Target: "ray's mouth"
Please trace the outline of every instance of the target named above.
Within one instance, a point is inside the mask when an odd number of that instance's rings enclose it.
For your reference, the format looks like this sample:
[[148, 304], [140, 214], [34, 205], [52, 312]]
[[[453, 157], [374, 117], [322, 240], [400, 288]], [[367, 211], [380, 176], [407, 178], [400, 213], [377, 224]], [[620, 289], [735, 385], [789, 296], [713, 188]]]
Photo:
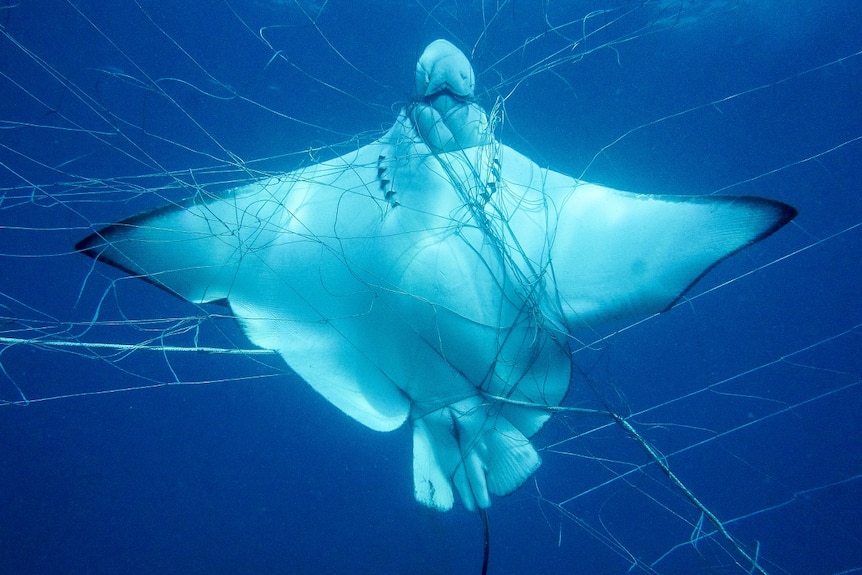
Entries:
[[445, 99], [454, 101], [461, 104], [466, 104], [472, 101], [471, 97], [459, 95], [448, 86], [431, 94], [422, 97], [419, 101], [434, 105], [438, 100]]

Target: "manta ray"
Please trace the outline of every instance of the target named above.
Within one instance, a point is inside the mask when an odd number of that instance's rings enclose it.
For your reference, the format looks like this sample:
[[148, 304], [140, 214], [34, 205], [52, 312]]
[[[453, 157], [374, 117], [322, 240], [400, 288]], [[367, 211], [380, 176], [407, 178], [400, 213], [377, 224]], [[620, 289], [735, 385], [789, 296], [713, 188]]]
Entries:
[[452, 509], [456, 492], [466, 509], [490, 507], [492, 495], [509, 495], [537, 470], [542, 459], [530, 441], [565, 398], [573, 371], [570, 344], [577, 333], [611, 320], [644, 316], [668, 309], [717, 263], [780, 229], [796, 215], [794, 207], [757, 197], [685, 196], [629, 193], [589, 183], [540, 166], [495, 138], [495, 120], [475, 100], [475, 74], [467, 57], [449, 41], [436, 40], [423, 51], [415, 70], [415, 95], [383, 137], [346, 155], [244, 185], [216, 196], [201, 191], [185, 202], [146, 212], [96, 231], [78, 243], [77, 250], [197, 304], [227, 304], [252, 344], [278, 352], [291, 369], [342, 412], [371, 429], [388, 432], [408, 423], [412, 427], [414, 493], [420, 503], [439, 510]]

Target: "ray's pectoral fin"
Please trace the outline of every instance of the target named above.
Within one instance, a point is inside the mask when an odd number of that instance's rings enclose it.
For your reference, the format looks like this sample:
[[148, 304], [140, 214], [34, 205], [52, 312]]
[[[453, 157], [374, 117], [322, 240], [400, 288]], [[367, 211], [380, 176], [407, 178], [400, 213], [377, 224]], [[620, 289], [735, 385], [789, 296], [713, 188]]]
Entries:
[[[336, 407], [371, 429], [388, 432], [403, 424], [409, 412], [409, 400], [367, 352], [361, 343], [380, 331], [368, 313], [374, 293], [352, 275], [339, 253], [328, 248], [322, 240], [295, 233], [286, 222], [284, 200], [288, 190], [302, 196], [306, 182], [301, 171], [293, 177], [287, 175], [249, 184], [220, 197], [204, 201], [196, 200], [147, 212], [107, 227], [81, 240], [75, 247], [90, 256], [140, 277], [193, 303], [227, 303], [250, 340], [257, 346], [277, 351], [296, 372]], [[337, 216], [331, 197], [321, 210], [303, 220], [308, 226]], [[355, 177], [358, 170], [321, 169], [332, 178], [343, 172]], [[369, 202], [366, 217], [375, 218], [375, 204]], [[320, 198], [328, 188], [322, 185], [314, 188], [322, 191], [315, 197]], [[369, 150], [366, 155], [373, 158], [376, 150]], [[349, 318], [357, 318], [356, 326]]]
[[255, 218], [244, 218], [252, 205], [265, 195], [269, 182], [262, 181], [235, 189], [231, 195], [216, 201], [203, 202], [195, 198], [180, 205], [171, 205], [137, 215], [116, 224], [104, 228], [78, 242], [76, 250], [141, 278], [194, 303], [208, 303], [223, 300], [228, 297], [245, 254], [244, 239], [260, 234], [266, 214], [255, 214]]
[[641, 316], [666, 310], [679, 300], [700, 278], [721, 261], [738, 251], [770, 235], [794, 218], [797, 210], [783, 203], [754, 197], [687, 196], [641, 195], [622, 192], [593, 184], [580, 183], [562, 209], [552, 254], [555, 264], [557, 287], [570, 328], [575, 329], [609, 320]]

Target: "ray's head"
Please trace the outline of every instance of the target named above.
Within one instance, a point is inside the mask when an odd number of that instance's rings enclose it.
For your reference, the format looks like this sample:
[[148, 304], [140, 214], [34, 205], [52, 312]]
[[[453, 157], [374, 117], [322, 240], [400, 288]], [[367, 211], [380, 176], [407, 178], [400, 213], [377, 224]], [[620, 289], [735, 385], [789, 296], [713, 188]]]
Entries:
[[469, 60], [457, 47], [447, 40], [438, 39], [427, 46], [418, 60], [415, 75], [415, 83], [416, 97], [422, 99], [441, 92], [447, 91], [454, 95], [464, 99], [473, 98], [475, 86], [475, 75]]
[[427, 145], [436, 153], [465, 149], [487, 142], [489, 124], [484, 110], [473, 100], [475, 89], [475, 75], [468, 58], [455, 46], [447, 40], [438, 39], [427, 46], [417, 62], [415, 77], [415, 102], [410, 108], [410, 114], [416, 129]]

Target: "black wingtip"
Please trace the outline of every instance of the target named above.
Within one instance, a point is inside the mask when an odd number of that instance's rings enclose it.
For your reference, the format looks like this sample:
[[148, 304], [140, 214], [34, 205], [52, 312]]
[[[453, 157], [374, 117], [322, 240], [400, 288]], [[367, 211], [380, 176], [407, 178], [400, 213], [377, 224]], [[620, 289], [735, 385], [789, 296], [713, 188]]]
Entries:
[[775, 213], [775, 219], [772, 226], [768, 227], [750, 243], [755, 243], [771, 235], [783, 227], [795, 218], [798, 214], [798, 210], [794, 207], [788, 204], [778, 201], [764, 198], [743, 196], [741, 199], [762, 205], [768, 205], [772, 207]]
[[788, 204], [779, 201], [766, 199], [767, 200], [762, 199], [760, 200], [772, 204], [780, 215], [780, 221], [779, 228], [793, 219], [798, 215], [798, 210], [794, 207]]
[[96, 232], [89, 235], [77, 242], [74, 247], [75, 251], [87, 256], [95, 259], [98, 258], [98, 251], [96, 247], [101, 237], [99, 232]]
[[[97, 260], [101, 260], [103, 254], [110, 244], [109, 237], [121, 224], [112, 224], [90, 234], [77, 242], [74, 247], [75, 251], [82, 254]], [[110, 265], [117, 265], [112, 262], [108, 261]]]

